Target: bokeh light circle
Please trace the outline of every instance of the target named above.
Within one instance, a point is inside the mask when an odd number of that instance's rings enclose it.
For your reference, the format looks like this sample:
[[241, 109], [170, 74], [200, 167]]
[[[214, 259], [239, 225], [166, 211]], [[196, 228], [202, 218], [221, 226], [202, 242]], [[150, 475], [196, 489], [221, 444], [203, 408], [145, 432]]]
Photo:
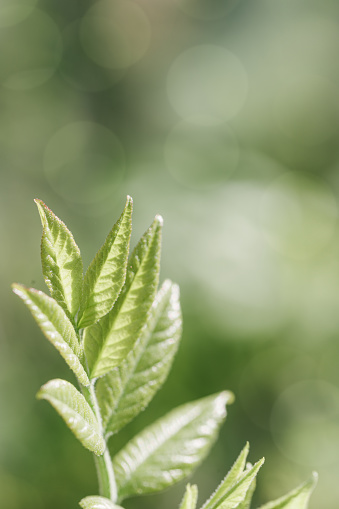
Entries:
[[37, 0], [1, 0], [0, 7], [0, 27], [6, 27], [14, 25], [24, 20], [33, 10], [37, 4]]
[[169, 99], [174, 109], [182, 118], [203, 124], [221, 123], [234, 117], [240, 110], [246, 100], [248, 89], [247, 74], [240, 60], [232, 53], [221, 46], [209, 45], [200, 45], [187, 50], [177, 57], [171, 67], [168, 75], [167, 86]]
[[239, 159], [239, 145], [235, 136], [231, 129], [226, 126], [210, 126], [198, 125], [183, 121], [174, 127], [167, 138], [165, 146], [165, 160], [169, 171], [174, 178], [181, 183], [193, 189], [204, 189], [219, 185], [225, 181], [236, 169]]
[[62, 40], [59, 30], [57, 26], [50, 16], [39, 10], [36, 10], [24, 21], [18, 25], [7, 28], [0, 31], [0, 44], [1, 48], [0, 57], [0, 83], [6, 88], [14, 90], [26, 90], [34, 88], [41, 85], [51, 78], [55, 72], [60, 61], [62, 52]]
[[92, 204], [106, 199], [120, 185], [125, 167], [125, 157], [123, 147], [113, 132], [100, 124], [80, 121], [68, 124], [55, 133], [46, 147], [44, 157], [44, 167], [46, 176], [53, 189], [64, 198], [73, 203], [86, 204]]
[[85, 53], [80, 40], [79, 27], [80, 29], [80, 22], [79, 20], [67, 26], [63, 32], [64, 49], [64, 53], [60, 68], [60, 72], [63, 78], [71, 85], [77, 89], [88, 92], [99, 92], [108, 89], [121, 80], [125, 73], [124, 69], [105, 69], [97, 64]]
[[271, 431], [276, 444], [282, 453], [291, 460], [297, 463], [316, 467], [328, 465], [337, 461], [337, 453], [339, 446], [339, 388], [325, 381], [319, 380], [307, 380], [292, 385], [279, 396], [274, 405], [271, 416]]
[[324, 181], [315, 175], [298, 172], [287, 172], [274, 180], [263, 195], [261, 206], [261, 215], [264, 234], [270, 245], [281, 254], [296, 259], [306, 259], [315, 255], [325, 249], [333, 238], [337, 226], [338, 214], [338, 209], [335, 197], [329, 185]]
[[80, 37], [84, 50], [87, 54], [96, 64], [109, 69], [117, 69], [126, 68], [134, 64], [143, 57], [149, 46], [151, 37], [151, 29], [149, 21], [146, 15], [141, 7], [135, 3], [129, 0], [101, 0], [93, 5], [87, 12], [81, 21], [80, 32]]
[[293, 79], [285, 79], [281, 81], [274, 100], [274, 117], [278, 128], [283, 135], [297, 143], [306, 146], [316, 146], [336, 136], [339, 125], [339, 105], [338, 107], [339, 94], [334, 84], [323, 78], [317, 76], [307, 75], [300, 75], [297, 77], [293, 75]]
[[239, 0], [176, 0], [176, 2], [183, 12], [197, 19], [209, 21], [218, 19], [223, 17], [231, 11], [239, 2]]

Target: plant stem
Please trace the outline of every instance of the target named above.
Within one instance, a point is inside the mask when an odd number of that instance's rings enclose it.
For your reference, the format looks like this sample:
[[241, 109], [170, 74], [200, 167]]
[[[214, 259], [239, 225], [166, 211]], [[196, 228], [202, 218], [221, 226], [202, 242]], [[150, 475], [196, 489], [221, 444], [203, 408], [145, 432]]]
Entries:
[[[109, 452], [109, 450], [106, 441], [106, 446], [104, 454], [100, 456], [94, 455], [95, 462], [98, 479], [100, 495], [109, 499], [116, 503], [117, 499], [117, 490], [113, 467]], [[101, 415], [95, 392], [94, 382], [91, 382], [90, 386], [86, 387], [82, 387], [83, 394], [93, 411], [98, 421], [100, 433], [103, 434]]]

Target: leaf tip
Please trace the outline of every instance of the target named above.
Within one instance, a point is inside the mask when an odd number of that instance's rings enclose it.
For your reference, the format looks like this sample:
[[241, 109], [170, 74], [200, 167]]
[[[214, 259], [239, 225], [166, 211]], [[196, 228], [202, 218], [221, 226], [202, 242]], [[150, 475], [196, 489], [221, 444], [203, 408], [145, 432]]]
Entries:
[[131, 196], [129, 195], [127, 195], [126, 202], [126, 206], [130, 205], [131, 207], [133, 204], [133, 200]]
[[229, 404], [233, 404], [235, 400], [235, 396], [233, 392], [224, 390], [226, 391], [221, 392], [220, 395], [220, 399], [223, 401], [224, 405]]
[[162, 227], [164, 222], [163, 217], [160, 215], [156, 215], [154, 221], [155, 225], [160, 226], [158, 227]]

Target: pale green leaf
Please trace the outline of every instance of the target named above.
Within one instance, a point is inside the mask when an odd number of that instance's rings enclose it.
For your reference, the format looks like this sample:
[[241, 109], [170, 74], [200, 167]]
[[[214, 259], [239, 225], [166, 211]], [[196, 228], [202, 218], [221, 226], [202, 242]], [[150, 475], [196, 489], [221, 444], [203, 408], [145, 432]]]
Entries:
[[216, 490], [203, 506], [203, 509], [215, 506], [216, 502], [221, 499], [238, 480], [242, 475], [246, 464], [246, 460], [248, 455], [249, 449], [249, 443], [247, 442], [231, 469]]
[[264, 457], [254, 465], [249, 468], [238, 478], [237, 482], [224, 493], [221, 498], [215, 501], [211, 502], [204, 506], [207, 509], [233, 509], [238, 508], [241, 503], [245, 500], [247, 493], [251, 486], [259, 470], [264, 462]]
[[71, 233], [63, 222], [40, 200], [36, 199], [37, 204], [43, 228], [43, 232], [41, 242], [41, 255], [43, 275], [52, 297], [56, 300], [69, 316], [72, 320], [79, 309], [82, 285], [83, 269], [83, 265], [79, 249], [75, 242]]
[[162, 217], [157, 216], [152, 225], [140, 240], [129, 261], [125, 284], [112, 310], [104, 317], [93, 325], [84, 330], [84, 341], [86, 357], [89, 365], [91, 378], [102, 376], [120, 364], [127, 356], [140, 336], [141, 331], [147, 320], [149, 311], [155, 296], [159, 278]]
[[73, 326], [63, 310], [56, 301], [40, 291], [17, 284], [12, 284], [13, 290], [25, 303], [31, 312], [38, 325], [46, 337], [55, 347], [75, 374], [80, 382], [85, 386], [89, 385], [89, 380], [86, 372], [81, 362], [83, 355], [82, 347], [80, 346], [79, 341]]
[[126, 269], [128, 257], [131, 232], [132, 198], [128, 196], [125, 208], [119, 219], [110, 232], [101, 248], [90, 265], [84, 277], [83, 289], [78, 320], [78, 328], [86, 328], [96, 322], [110, 311], [114, 304], [124, 284], [126, 276]]
[[96, 418], [92, 410], [82, 394], [69, 382], [58, 379], [54, 379], [43, 385], [37, 395], [37, 399], [45, 399], [51, 404], [64, 420], [67, 425], [82, 444], [85, 447], [99, 456], [103, 454], [105, 450], [105, 442], [99, 431], [99, 426]]
[[179, 407], [154, 423], [132, 439], [114, 458], [113, 462], [120, 499], [139, 494], [149, 493], [161, 490], [189, 475], [208, 453], [216, 438], [218, 430], [226, 415], [225, 404], [233, 399], [233, 394], [225, 391]]
[[185, 494], [181, 503], [179, 509], [196, 509], [198, 494], [198, 489], [196, 485], [193, 485], [187, 484]]
[[270, 502], [260, 507], [260, 509], [307, 509], [309, 499], [316, 485], [318, 477], [317, 473], [313, 473], [312, 477], [307, 481], [294, 490], [290, 492], [286, 495], [272, 502]]
[[122, 507], [115, 504], [110, 500], [104, 497], [98, 496], [88, 496], [80, 501], [79, 504], [80, 505], [82, 509], [123, 509]]
[[106, 375], [98, 380], [96, 388], [97, 395], [103, 421], [103, 426], [108, 434], [116, 433], [129, 422], [141, 411], [145, 408], [166, 379], [174, 358], [181, 335], [182, 323], [178, 286], [167, 279], [158, 293], [153, 303], [147, 324], [134, 348], [120, 366], [114, 369]]
[[250, 509], [251, 504], [254, 492], [255, 492], [256, 486], [256, 478], [254, 478], [246, 494], [245, 498], [242, 503], [241, 502], [237, 508], [238, 509]]

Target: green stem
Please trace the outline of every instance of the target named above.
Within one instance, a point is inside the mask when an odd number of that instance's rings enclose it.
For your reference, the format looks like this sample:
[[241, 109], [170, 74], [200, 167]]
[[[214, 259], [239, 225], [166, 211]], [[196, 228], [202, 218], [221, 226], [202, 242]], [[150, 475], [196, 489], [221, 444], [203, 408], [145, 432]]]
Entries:
[[[100, 495], [109, 499], [116, 504], [117, 498], [117, 488], [112, 463], [109, 452], [107, 442], [104, 454], [100, 456], [94, 455], [95, 462], [98, 479]], [[87, 387], [82, 387], [83, 394], [93, 411], [98, 421], [100, 433], [103, 435], [102, 422], [100, 411], [95, 392], [94, 382], [91, 382], [91, 385]]]

